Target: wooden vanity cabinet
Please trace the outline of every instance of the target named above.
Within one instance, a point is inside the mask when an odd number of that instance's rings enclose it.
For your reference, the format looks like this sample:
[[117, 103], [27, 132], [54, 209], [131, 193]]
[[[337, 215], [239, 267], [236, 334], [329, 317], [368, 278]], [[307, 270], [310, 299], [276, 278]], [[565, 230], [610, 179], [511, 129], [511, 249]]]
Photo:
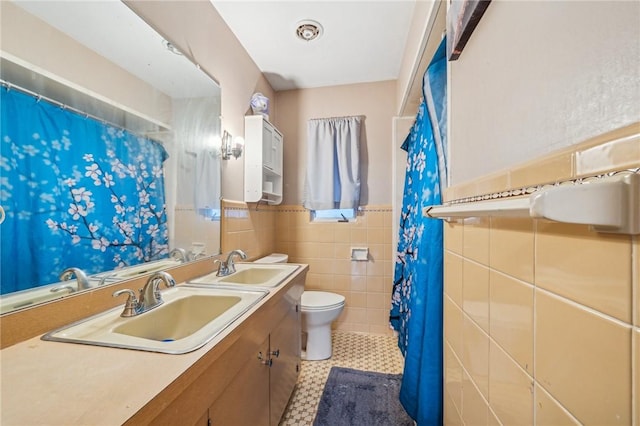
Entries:
[[269, 368], [268, 363], [269, 337], [257, 348], [254, 358], [246, 360], [245, 367], [241, 369], [230, 384], [212, 406], [208, 409], [209, 426], [244, 425], [269, 426]]
[[253, 426], [274, 426], [278, 425], [293, 391], [300, 371], [301, 326], [300, 299], [286, 301], [286, 296], [278, 308], [278, 313], [271, 317], [278, 321], [268, 337], [257, 349], [255, 358], [247, 360], [246, 367], [237, 374], [233, 381], [209, 409], [210, 426], [242, 425]]
[[286, 315], [270, 335], [270, 345], [272, 360], [272, 364], [270, 368], [270, 426], [278, 425], [297, 381], [300, 369], [301, 349], [301, 317], [300, 306], [299, 302], [289, 308]]
[[301, 321], [300, 302], [307, 270], [306, 265], [301, 272], [248, 317], [179, 377], [125, 423], [129, 425], [152, 424], [164, 424], [228, 426], [277, 426], [295, 386], [300, 369], [301, 343]]

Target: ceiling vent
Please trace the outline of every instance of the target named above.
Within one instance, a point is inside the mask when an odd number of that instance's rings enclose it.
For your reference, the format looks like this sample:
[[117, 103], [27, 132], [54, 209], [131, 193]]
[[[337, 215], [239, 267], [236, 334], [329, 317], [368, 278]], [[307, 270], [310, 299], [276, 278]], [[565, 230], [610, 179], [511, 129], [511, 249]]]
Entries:
[[318, 38], [322, 35], [323, 31], [322, 26], [318, 22], [310, 20], [306, 20], [298, 23], [296, 31], [296, 36], [300, 39], [308, 42], [314, 40]]

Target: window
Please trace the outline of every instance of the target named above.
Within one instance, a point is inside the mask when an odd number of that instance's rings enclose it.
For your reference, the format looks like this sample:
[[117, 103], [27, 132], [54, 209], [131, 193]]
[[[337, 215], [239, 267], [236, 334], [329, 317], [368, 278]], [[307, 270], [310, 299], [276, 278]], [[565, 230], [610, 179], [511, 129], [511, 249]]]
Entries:
[[354, 220], [356, 217], [356, 213], [355, 209], [326, 209], [324, 210], [311, 210], [311, 221], [314, 222], [350, 221]]
[[[360, 147], [361, 117], [343, 117], [339, 118], [319, 119], [309, 120], [308, 125], [307, 154], [307, 165], [304, 194], [303, 206], [309, 210], [316, 211], [340, 209], [351, 210], [358, 208], [360, 197]], [[339, 214], [331, 216], [336, 220], [343, 217]]]

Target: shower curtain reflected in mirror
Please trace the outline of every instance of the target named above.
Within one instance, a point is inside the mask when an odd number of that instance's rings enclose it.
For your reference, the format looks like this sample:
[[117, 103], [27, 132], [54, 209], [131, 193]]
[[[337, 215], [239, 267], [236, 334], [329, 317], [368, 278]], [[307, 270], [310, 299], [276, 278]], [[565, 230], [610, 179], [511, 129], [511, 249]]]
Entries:
[[392, 327], [398, 332], [400, 349], [405, 357], [404, 371], [400, 393], [400, 399], [408, 414], [420, 425], [442, 424], [442, 331], [443, 263], [442, 224], [440, 220], [425, 218], [422, 213], [423, 207], [441, 204], [441, 187], [446, 181], [446, 72], [445, 40], [443, 39], [423, 78], [423, 99], [414, 124], [402, 147], [407, 153], [407, 168], [400, 223], [390, 318]]
[[0, 200], [7, 216], [1, 227], [1, 294], [7, 293], [57, 281], [62, 270], [71, 265], [83, 269], [89, 274], [166, 257], [168, 253], [168, 235], [165, 203], [163, 163], [168, 155], [159, 143], [49, 103], [36, 97], [3, 87], [0, 92], [2, 104], [0, 154]]

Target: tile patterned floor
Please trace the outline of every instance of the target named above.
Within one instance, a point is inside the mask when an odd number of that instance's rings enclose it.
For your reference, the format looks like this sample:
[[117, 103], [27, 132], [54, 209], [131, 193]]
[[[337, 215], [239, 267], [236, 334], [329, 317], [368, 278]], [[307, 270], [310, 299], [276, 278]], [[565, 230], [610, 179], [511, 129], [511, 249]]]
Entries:
[[312, 425], [327, 377], [332, 366], [337, 366], [377, 372], [397, 374], [402, 373], [404, 360], [397, 346], [397, 338], [389, 336], [333, 331], [333, 354], [330, 359], [321, 361], [302, 361], [301, 372], [296, 387], [279, 426], [299, 426]]

